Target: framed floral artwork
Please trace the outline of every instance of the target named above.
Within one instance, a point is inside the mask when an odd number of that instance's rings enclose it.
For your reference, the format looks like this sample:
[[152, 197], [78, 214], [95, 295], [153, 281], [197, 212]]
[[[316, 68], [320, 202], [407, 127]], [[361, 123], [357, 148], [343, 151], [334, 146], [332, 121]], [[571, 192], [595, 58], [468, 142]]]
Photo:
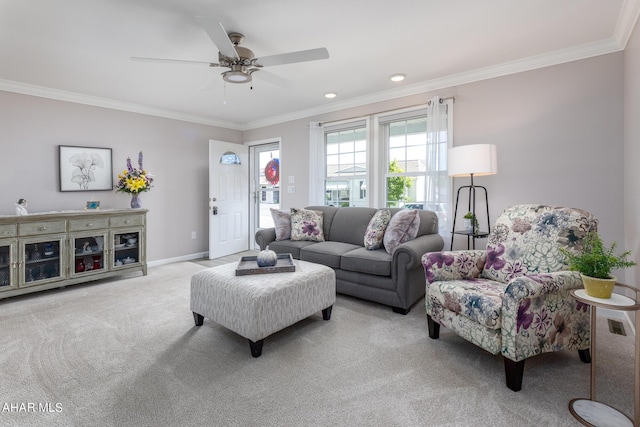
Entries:
[[67, 146], [59, 145], [59, 178], [61, 192], [76, 191], [102, 191], [113, 190], [112, 155], [112, 148], [106, 148], [87, 147], [73, 146]]

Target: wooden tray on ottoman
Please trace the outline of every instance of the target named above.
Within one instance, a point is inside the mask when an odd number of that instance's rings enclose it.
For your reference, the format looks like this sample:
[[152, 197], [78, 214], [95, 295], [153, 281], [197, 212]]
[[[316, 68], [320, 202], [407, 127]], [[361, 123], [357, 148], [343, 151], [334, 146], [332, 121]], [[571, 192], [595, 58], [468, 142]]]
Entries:
[[277, 262], [275, 266], [267, 267], [259, 267], [257, 264], [257, 256], [249, 256], [241, 257], [235, 272], [235, 276], [273, 273], [290, 272], [295, 272], [295, 267], [292, 255], [289, 253], [277, 254]]

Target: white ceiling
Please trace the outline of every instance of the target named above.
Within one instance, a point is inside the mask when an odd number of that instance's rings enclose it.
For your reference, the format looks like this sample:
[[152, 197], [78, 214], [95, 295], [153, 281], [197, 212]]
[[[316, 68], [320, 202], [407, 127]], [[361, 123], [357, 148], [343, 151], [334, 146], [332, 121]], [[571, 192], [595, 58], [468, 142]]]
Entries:
[[[0, 89], [222, 126], [244, 129], [487, 78], [622, 50], [638, 18], [640, 0], [268, 0], [0, 0]], [[244, 46], [252, 49], [257, 57], [326, 46], [330, 59], [270, 67], [255, 73], [253, 85], [223, 83], [220, 73], [225, 70], [204, 65], [131, 62], [130, 56], [154, 57], [217, 62], [217, 49], [194, 17], [200, 15], [219, 19], [227, 30], [245, 34]], [[408, 75], [403, 83], [391, 83], [388, 76], [399, 72]], [[328, 91], [338, 92], [338, 97], [330, 101], [322, 95]]]

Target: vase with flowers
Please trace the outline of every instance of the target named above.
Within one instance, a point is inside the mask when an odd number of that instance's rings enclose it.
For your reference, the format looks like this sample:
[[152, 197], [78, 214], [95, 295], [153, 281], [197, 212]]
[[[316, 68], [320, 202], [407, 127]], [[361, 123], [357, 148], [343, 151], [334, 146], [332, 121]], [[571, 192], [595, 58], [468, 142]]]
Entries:
[[138, 165], [137, 169], [132, 166], [131, 160], [128, 156], [126, 163], [127, 169], [118, 175], [118, 181], [115, 186], [117, 192], [124, 192], [132, 195], [131, 204], [131, 208], [136, 209], [141, 207], [141, 202], [139, 194], [150, 190], [154, 179], [153, 175], [151, 174], [143, 168], [143, 154], [140, 150], [138, 158]]

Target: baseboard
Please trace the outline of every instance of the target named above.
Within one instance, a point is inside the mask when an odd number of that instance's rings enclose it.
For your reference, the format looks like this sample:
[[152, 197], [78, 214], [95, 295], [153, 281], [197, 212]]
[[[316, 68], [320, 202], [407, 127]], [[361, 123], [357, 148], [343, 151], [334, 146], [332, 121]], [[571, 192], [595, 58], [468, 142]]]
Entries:
[[152, 261], [147, 263], [148, 267], [158, 266], [177, 262], [186, 261], [191, 261], [189, 260], [208, 258], [208, 251], [204, 252], [186, 255], [165, 259]]

